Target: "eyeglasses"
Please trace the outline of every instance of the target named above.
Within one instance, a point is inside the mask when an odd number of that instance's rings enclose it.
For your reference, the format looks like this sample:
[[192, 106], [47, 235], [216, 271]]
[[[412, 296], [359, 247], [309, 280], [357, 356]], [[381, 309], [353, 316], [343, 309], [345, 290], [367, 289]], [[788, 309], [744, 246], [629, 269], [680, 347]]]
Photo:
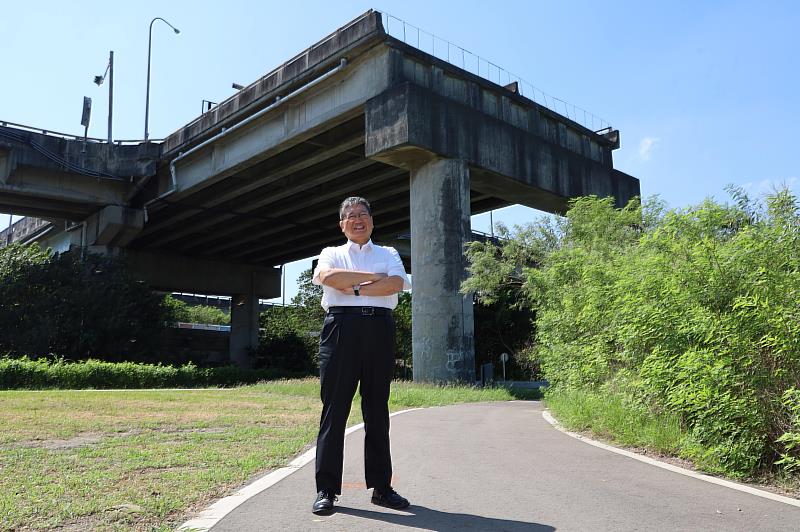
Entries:
[[350, 213], [346, 216], [345, 216], [344, 220], [350, 221], [361, 220], [366, 220], [370, 218], [372, 216], [367, 212], [361, 212], [359, 213]]

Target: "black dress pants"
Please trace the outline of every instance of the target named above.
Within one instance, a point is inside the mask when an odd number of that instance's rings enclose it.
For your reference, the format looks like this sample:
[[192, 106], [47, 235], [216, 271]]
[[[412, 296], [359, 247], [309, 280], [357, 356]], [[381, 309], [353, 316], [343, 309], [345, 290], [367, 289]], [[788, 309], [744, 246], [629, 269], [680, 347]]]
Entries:
[[366, 487], [383, 489], [390, 486], [392, 474], [389, 434], [389, 420], [388, 401], [394, 361], [395, 324], [390, 312], [386, 312], [380, 315], [342, 314], [327, 314], [321, 331], [319, 361], [320, 368], [322, 411], [316, 453], [316, 491], [326, 489], [341, 494], [345, 429], [356, 387], [360, 382], [361, 406], [365, 429], [364, 458]]

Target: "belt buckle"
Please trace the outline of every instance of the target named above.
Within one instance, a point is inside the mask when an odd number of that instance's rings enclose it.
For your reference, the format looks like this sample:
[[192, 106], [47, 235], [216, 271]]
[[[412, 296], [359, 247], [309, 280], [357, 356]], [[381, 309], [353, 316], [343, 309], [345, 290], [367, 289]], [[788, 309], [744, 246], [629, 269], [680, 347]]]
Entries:
[[361, 307], [361, 312], [362, 316], [372, 316], [375, 314], [374, 309], [375, 311], [374, 307]]

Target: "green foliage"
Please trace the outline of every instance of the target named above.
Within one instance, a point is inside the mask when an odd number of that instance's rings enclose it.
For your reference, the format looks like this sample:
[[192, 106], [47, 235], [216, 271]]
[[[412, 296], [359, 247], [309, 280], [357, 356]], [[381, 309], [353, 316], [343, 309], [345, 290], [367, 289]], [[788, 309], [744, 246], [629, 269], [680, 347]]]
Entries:
[[189, 323], [189, 305], [181, 300], [177, 299], [170, 294], [165, 294], [162, 305], [163, 304], [167, 318], [167, 321], [171, 323], [180, 322]]
[[216, 307], [204, 305], [190, 305], [173, 297], [170, 293], [164, 297], [163, 305], [167, 310], [170, 322], [179, 322], [218, 325], [230, 325], [230, 315]]
[[211, 368], [200, 368], [190, 363], [181, 367], [142, 364], [130, 362], [112, 363], [95, 360], [89, 360], [78, 362], [68, 362], [63, 359], [48, 360], [44, 359], [32, 360], [26, 357], [13, 358], [0, 358], [0, 390], [19, 389], [128, 389], [151, 388], [187, 388], [217, 386], [233, 386], [277, 378], [297, 375], [290, 372], [280, 372], [272, 370], [252, 370], [231, 366]]
[[533, 334], [535, 313], [529, 308], [520, 308], [514, 304], [513, 290], [504, 289], [496, 297], [496, 301], [489, 305], [478, 303], [474, 305], [474, 335], [476, 362], [479, 366], [490, 361], [495, 366], [495, 379], [502, 378], [502, 363], [499, 358], [503, 352], [510, 356], [506, 366], [506, 380], [532, 380], [539, 376], [538, 362], [531, 348], [531, 338]]
[[289, 306], [272, 306], [261, 312], [260, 319], [260, 336], [257, 357], [259, 367], [278, 368], [300, 372], [304, 374], [312, 374], [316, 365], [317, 341], [318, 335], [307, 331], [306, 323], [300, 321], [300, 312], [296, 308]]
[[572, 430], [583, 431], [589, 429], [603, 437], [610, 436], [625, 445], [647, 448], [662, 453], [674, 454], [680, 452], [682, 444], [687, 435], [682, 427], [680, 417], [674, 414], [657, 414], [652, 412], [621, 394], [604, 392], [600, 393], [580, 388], [570, 388], [562, 387], [558, 389], [548, 389], [545, 395], [545, 400], [548, 407], [555, 415], [561, 424]]
[[789, 413], [789, 423], [785, 431], [776, 441], [784, 447], [780, 452], [781, 458], [776, 464], [783, 466], [786, 471], [793, 472], [800, 471], [800, 389], [794, 388], [790, 388], [783, 394], [783, 404]]
[[395, 322], [396, 332], [395, 359], [402, 360], [402, 366], [396, 366], [395, 378], [410, 380], [412, 375], [413, 366], [412, 331], [412, 296], [410, 292], [402, 292], [398, 294], [398, 304], [393, 313]]
[[259, 366], [282, 369], [311, 375], [317, 367], [319, 333], [324, 316], [324, 311], [321, 306], [322, 288], [311, 283], [313, 271], [309, 269], [301, 273], [298, 279], [298, 294], [293, 298], [291, 306], [273, 306], [263, 311], [260, 317], [260, 336], [258, 354]]
[[29, 354], [37, 356], [52, 354], [78, 359], [97, 357], [113, 360], [125, 357], [146, 357], [154, 354], [166, 314], [160, 298], [145, 285], [129, 276], [122, 262], [113, 258], [89, 254], [82, 257], [75, 253], [53, 255], [35, 246], [11, 245], [0, 250], [0, 338], [0, 350], [15, 355]]
[[784, 189], [766, 198], [766, 205], [754, 203], [740, 190], [731, 190], [735, 205], [722, 205], [710, 200], [688, 209], [667, 212], [657, 200], [615, 209], [610, 199], [581, 198], [573, 202], [566, 218], [518, 228], [509, 243], [496, 250], [488, 244], [470, 247], [471, 277], [463, 289], [476, 291], [482, 301], [495, 302], [504, 290], [513, 290], [521, 300], [518, 304], [537, 310], [535, 349], [545, 376], [556, 388], [601, 390], [610, 394], [622, 394], [626, 403], [656, 415], [677, 416], [688, 433], [681, 451], [711, 470], [742, 476], [770, 466], [777, 460], [787, 470], [796, 466], [799, 453], [794, 396], [786, 391], [800, 383], [800, 213], [797, 199]]

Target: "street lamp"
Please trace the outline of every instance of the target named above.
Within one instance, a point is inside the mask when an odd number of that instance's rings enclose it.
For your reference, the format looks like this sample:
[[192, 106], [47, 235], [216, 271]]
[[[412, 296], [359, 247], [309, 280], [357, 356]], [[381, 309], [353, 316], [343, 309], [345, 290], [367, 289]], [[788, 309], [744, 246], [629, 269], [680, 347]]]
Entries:
[[149, 101], [150, 79], [151, 46], [152, 38], [152, 30], [153, 24], [156, 20], [160, 20], [172, 28], [175, 34], [179, 34], [180, 30], [171, 25], [168, 21], [160, 17], [156, 17], [151, 20], [149, 28], [148, 53], [147, 72], [146, 104], [145, 117], [145, 125], [144, 140], [146, 143], [149, 137], [148, 131], [149, 115]]
[[108, 124], [107, 140], [110, 145], [112, 142], [112, 123], [113, 101], [113, 66], [114, 52], [110, 50], [109, 61], [107, 67], [103, 75], [94, 77], [94, 83], [101, 87], [107, 75], [109, 78], [109, 101]]

